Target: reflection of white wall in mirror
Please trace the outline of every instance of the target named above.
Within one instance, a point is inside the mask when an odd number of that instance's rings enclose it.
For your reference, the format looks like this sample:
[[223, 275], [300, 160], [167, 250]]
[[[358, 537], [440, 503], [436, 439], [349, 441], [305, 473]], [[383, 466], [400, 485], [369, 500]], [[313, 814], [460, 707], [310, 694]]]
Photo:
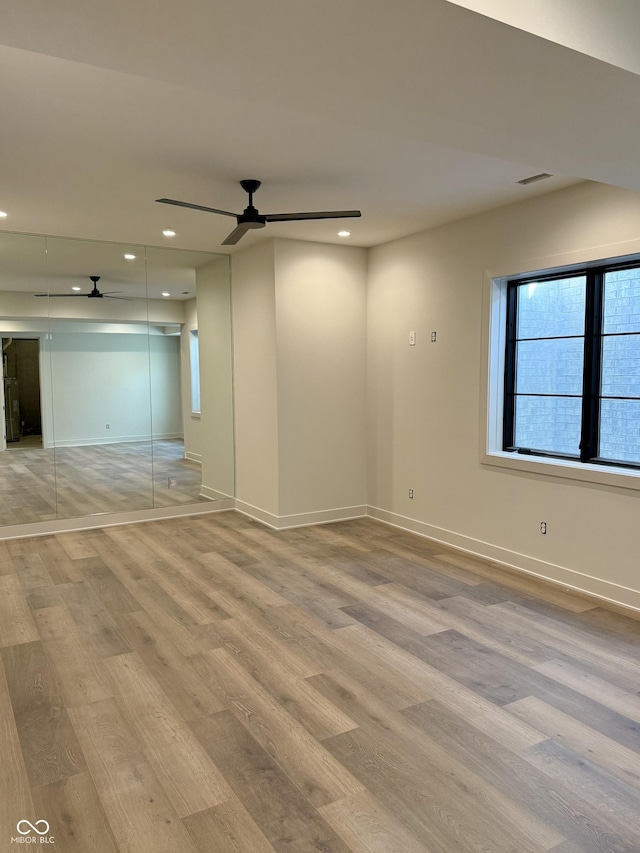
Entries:
[[189, 341], [190, 357], [189, 363], [190, 369], [191, 410], [193, 414], [201, 414], [200, 389], [200, 363], [198, 329], [191, 329]]
[[[55, 445], [63, 446], [148, 440], [151, 436], [151, 405], [153, 401], [153, 438], [181, 437], [179, 365], [179, 343], [177, 337], [154, 334], [149, 337], [146, 330], [131, 329], [127, 334], [121, 332], [99, 334], [82, 332], [53, 332], [51, 343], [51, 361], [54, 409]], [[150, 352], [152, 385], [150, 394]]]
[[183, 424], [181, 404], [180, 361], [180, 338], [178, 334], [151, 334], [149, 338], [151, 377], [151, 403], [153, 439], [175, 438], [183, 436]]
[[192, 299], [184, 302], [185, 320], [181, 330], [182, 404], [184, 439], [184, 457], [198, 462], [202, 462], [202, 446], [201, 433], [202, 425], [200, 416], [192, 414], [191, 393], [191, 354], [190, 349], [191, 337], [190, 333], [193, 329], [197, 329], [198, 323], [196, 299]]

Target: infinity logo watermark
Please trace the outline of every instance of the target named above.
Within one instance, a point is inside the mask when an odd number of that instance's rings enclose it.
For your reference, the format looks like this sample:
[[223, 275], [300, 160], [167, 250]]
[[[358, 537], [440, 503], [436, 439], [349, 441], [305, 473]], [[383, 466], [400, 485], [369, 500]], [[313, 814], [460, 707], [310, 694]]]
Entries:
[[42, 844], [55, 843], [54, 837], [48, 835], [50, 828], [50, 824], [45, 819], [36, 820], [34, 824], [24, 818], [16, 824], [16, 830], [20, 835], [11, 838], [11, 843], [28, 844]]
[[[31, 831], [37, 833], [42, 836], [48, 834], [50, 826], [46, 820], [37, 820], [35, 825], [26, 820], [20, 820], [16, 827], [17, 832], [23, 835], [28, 835]], [[22, 829], [22, 825], [26, 825], [27, 829]], [[44, 829], [38, 829], [42, 825]]]

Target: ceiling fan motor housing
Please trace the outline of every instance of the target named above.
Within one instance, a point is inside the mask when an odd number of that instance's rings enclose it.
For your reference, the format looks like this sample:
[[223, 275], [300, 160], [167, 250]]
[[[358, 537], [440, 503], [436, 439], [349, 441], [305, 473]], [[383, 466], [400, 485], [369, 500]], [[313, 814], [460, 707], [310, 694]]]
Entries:
[[249, 229], [255, 229], [265, 227], [266, 223], [266, 217], [259, 214], [256, 208], [250, 205], [243, 212], [237, 216], [237, 221], [238, 225], [243, 225]]

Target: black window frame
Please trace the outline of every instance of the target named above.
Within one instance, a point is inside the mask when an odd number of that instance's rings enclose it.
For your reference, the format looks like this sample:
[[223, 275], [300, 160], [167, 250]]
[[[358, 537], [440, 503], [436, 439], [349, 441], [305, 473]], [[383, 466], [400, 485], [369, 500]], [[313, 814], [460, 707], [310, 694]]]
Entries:
[[[611, 335], [603, 333], [603, 308], [605, 277], [606, 273], [635, 268], [640, 272], [640, 258], [628, 261], [610, 262], [598, 265], [567, 268], [533, 276], [522, 276], [506, 281], [506, 320], [502, 447], [503, 451], [537, 457], [555, 458], [577, 462], [634, 469], [640, 469], [640, 460], [634, 462], [603, 458], [598, 455], [602, 375], [602, 352], [604, 339]], [[585, 308], [581, 427], [579, 454], [569, 454], [518, 446], [514, 443], [516, 386], [517, 314], [519, 288], [524, 285], [580, 277], [585, 276]]]

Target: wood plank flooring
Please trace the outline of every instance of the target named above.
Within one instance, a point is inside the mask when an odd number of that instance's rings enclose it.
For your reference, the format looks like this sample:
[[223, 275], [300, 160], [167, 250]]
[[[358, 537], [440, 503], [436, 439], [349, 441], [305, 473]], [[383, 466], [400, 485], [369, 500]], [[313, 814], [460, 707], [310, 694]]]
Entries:
[[12, 850], [18, 821], [48, 821], [57, 853], [554, 853], [638, 853], [640, 849], [640, 620], [490, 563], [367, 519], [275, 533], [236, 513], [229, 512], [0, 543], [0, 851]]

